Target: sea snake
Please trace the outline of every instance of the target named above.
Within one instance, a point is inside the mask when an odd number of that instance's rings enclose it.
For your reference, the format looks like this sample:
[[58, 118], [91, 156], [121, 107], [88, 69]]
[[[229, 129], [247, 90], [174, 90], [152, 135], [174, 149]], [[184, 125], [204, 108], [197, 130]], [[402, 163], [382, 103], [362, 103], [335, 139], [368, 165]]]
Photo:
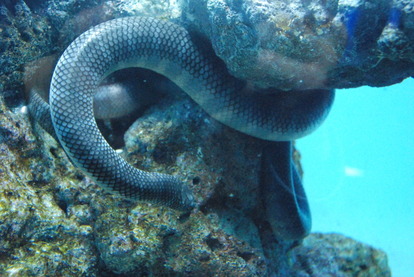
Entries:
[[[321, 124], [329, 112], [334, 96], [332, 90], [322, 90], [296, 91], [258, 94], [247, 91], [246, 83], [229, 74], [225, 65], [204, 42], [200, 43], [192, 37], [186, 29], [169, 21], [143, 17], [127, 17], [109, 21], [96, 26], [79, 36], [64, 52], [57, 64], [52, 77], [49, 96], [50, 114], [56, 136], [73, 163], [80, 168], [98, 184], [127, 198], [158, 204], [181, 210], [191, 210], [196, 204], [191, 190], [178, 178], [170, 175], [143, 171], [133, 167], [118, 155], [109, 145], [98, 130], [93, 112], [93, 97], [101, 81], [112, 72], [129, 67], [140, 67], [152, 70], [166, 76], [181, 88], [213, 118], [239, 131], [267, 141], [290, 141], [308, 134]], [[286, 183], [275, 182], [273, 190], [277, 193], [279, 184], [285, 188], [281, 193], [290, 194], [291, 204], [297, 210], [275, 211], [278, 204], [274, 204], [267, 213], [271, 218], [273, 211], [282, 215], [274, 217], [292, 226], [298, 224], [307, 227], [306, 216], [291, 224], [289, 212], [309, 214], [308, 210], [303, 208], [296, 196], [297, 186], [293, 185], [290, 169], [282, 173], [288, 176]], [[287, 159], [285, 167], [291, 168], [291, 148], [288, 142]], [[273, 168], [264, 180], [271, 176], [278, 178]], [[298, 232], [293, 238], [304, 236], [302, 232]], [[277, 225], [270, 219], [271, 226]], [[299, 183], [299, 190], [303, 189]]]

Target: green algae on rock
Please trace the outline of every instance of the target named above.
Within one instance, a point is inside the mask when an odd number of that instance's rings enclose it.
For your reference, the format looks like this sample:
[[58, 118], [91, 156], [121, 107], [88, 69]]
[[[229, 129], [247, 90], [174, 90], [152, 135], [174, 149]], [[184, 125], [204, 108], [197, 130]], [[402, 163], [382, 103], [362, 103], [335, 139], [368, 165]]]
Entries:
[[[159, 105], [148, 110], [126, 134], [124, 154], [129, 161], [140, 168], [173, 174], [180, 174], [191, 186], [201, 207], [192, 213], [183, 215], [171, 210], [144, 204], [131, 203], [104, 191], [95, 185], [72, 166], [57, 143], [47, 135], [40, 134], [37, 140], [32, 133], [27, 116], [10, 110], [2, 102], [0, 108], [0, 183], [0, 275], [43, 276], [105, 276], [119, 274], [138, 276], [159, 275], [198, 276], [265, 276], [269, 272], [283, 276], [311, 276], [327, 268], [339, 276], [353, 276], [358, 273], [364, 276], [390, 276], [385, 254], [372, 248], [338, 236], [336, 240], [329, 235], [312, 235], [290, 251], [284, 248], [274, 256], [267, 258], [259, 235], [265, 227], [254, 217], [261, 212], [257, 210], [257, 172], [260, 159], [260, 142], [229, 129], [211, 119], [188, 99], [183, 98], [175, 88], [167, 86], [167, 90], [180, 96], [162, 100]], [[18, 2], [25, 12], [19, 15], [8, 14], [2, 32], [9, 27], [10, 39], [2, 40], [0, 50], [7, 55], [0, 80], [2, 96], [23, 98], [19, 93], [23, 88], [21, 65], [50, 53], [61, 51], [71, 39], [90, 26], [98, 22], [95, 17], [88, 18], [88, 14], [104, 15], [101, 20], [117, 15], [130, 15], [142, 12], [134, 7], [112, 5], [112, 1], [44, 1], [47, 19], [39, 17], [41, 8], [36, 6], [37, 0], [25, 8], [22, 0]], [[381, 42], [382, 56], [400, 57], [394, 50], [399, 43], [399, 34], [390, 29], [391, 35]], [[289, 28], [289, 18], [279, 18], [278, 25], [281, 29]], [[289, 266], [271, 272], [267, 262]], [[78, 11], [85, 20], [71, 26], [76, 20], [71, 19]], [[167, 11], [163, 10], [163, 17], [173, 16]], [[307, 16], [308, 24], [314, 24], [312, 17]], [[27, 41], [33, 41], [32, 47], [27, 48]], [[17, 45], [11, 45], [11, 39], [16, 40]], [[41, 35], [36, 34], [35, 28], [41, 30]], [[52, 44], [59, 37], [58, 45]], [[5, 5], [0, 4], [4, 13]]]
[[[11, 112], [3, 104], [1, 116], [2, 144], [2, 182], [0, 198], [1, 225], [0, 223], [2, 261], [0, 265], [0, 273], [4, 275], [15, 273], [23, 276], [63, 274], [67, 276], [105, 276], [109, 274], [120, 274], [138, 276], [152, 275], [209, 276], [266, 276], [268, 268], [259, 235], [260, 231], [254, 218], [257, 184], [257, 168], [260, 158], [260, 147], [256, 141], [208, 119], [205, 113], [189, 100], [179, 96], [162, 100], [157, 107], [152, 108], [134, 124], [126, 136], [126, 155], [129, 160], [138, 165], [171, 173], [184, 171], [184, 177], [191, 182], [198, 199], [202, 204], [200, 210], [183, 215], [176, 211], [146, 204], [136, 204], [105, 192], [73, 168], [54, 142], [35, 141], [30, 129], [27, 116]], [[362, 267], [368, 276], [376, 276], [380, 269], [387, 273], [386, 255], [365, 245], [355, 244], [349, 239], [336, 240], [334, 252], [328, 235], [311, 235], [303, 244], [272, 258], [272, 262], [290, 265], [278, 276], [305, 276], [309, 266], [321, 270], [318, 266], [328, 261], [338, 263], [330, 266], [342, 275], [341, 263], [349, 262], [353, 272], [360, 272]], [[157, 155], [158, 147], [166, 147], [167, 139], [181, 136], [185, 147], [176, 144], [166, 156]], [[345, 253], [365, 253], [332, 260], [333, 253], [341, 253], [343, 247]], [[137, 151], [132, 141], [146, 146], [144, 151]], [[369, 258], [371, 252], [378, 253], [378, 259]], [[308, 241], [315, 236], [319, 239], [315, 242]], [[193, 130], [200, 130], [203, 139]]]
[[0, 105], [0, 127], [1, 133], [0, 150], [0, 158], [2, 162], [0, 168], [0, 251], [2, 258], [0, 265], [0, 274], [6, 276], [41, 276], [63, 274], [67, 276], [78, 276], [86, 272], [94, 273], [97, 260], [94, 248], [90, 240], [91, 228], [87, 226], [81, 226], [66, 217], [65, 213], [57, 204], [53, 195], [53, 181], [57, 179], [51, 175], [50, 169], [51, 161], [43, 154], [32, 133], [27, 115], [17, 112], [13, 113], [5, 107], [1, 100]]

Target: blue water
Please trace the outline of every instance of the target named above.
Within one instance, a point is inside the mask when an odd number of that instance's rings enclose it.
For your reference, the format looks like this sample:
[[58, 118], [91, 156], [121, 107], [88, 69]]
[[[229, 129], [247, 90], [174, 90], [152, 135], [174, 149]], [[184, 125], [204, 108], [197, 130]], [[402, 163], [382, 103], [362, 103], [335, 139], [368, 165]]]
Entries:
[[383, 88], [364, 87], [355, 89], [337, 90], [334, 106], [327, 120], [316, 132], [305, 138], [298, 140], [297, 145], [301, 153], [305, 173], [304, 182], [313, 215], [313, 231], [330, 232], [338, 232], [383, 250], [387, 253], [390, 266], [394, 277], [414, 277], [414, 181], [414, 79], [408, 78], [403, 83]]

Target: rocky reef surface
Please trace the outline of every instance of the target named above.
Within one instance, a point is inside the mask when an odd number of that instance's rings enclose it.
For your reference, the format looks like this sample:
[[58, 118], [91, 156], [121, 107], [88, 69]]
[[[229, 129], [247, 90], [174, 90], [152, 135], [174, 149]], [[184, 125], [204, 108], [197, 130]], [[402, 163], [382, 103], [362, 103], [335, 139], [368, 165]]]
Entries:
[[125, 135], [126, 145], [123, 152], [126, 159], [144, 169], [177, 174], [189, 182], [202, 206], [190, 214], [183, 214], [167, 208], [131, 202], [106, 192], [94, 184], [71, 164], [55, 140], [39, 129], [37, 139], [33, 134], [28, 115], [16, 110], [10, 111], [1, 100], [0, 107], [0, 183], [0, 275], [5, 276], [232, 276], [265, 276], [272, 274], [279, 276], [390, 276], [386, 253], [337, 234], [312, 234], [302, 242], [289, 243], [274, 241], [266, 235], [266, 227], [256, 215], [261, 212], [256, 210], [258, 169], [260, 158], [260, 146], [257, 140], [236, 132], [212, 120], [177, 88], [171, 87], [176, 93], [170, 97], [165, 97], [157, 104], [146, 111], [133, 125]]
[[274, 87], [287, 90], [313, 88], [347, 88], [365, 85], [376, 86], [387, 86], [414, 75], [414, 18], [413, 1], [403, 0], [370, 0], [362, 1], [346, 0], [342, 1], [332, 0], [254, 0], [236, 1], [214, 0], [189, 0], [183, 10], [184, 21], [193, 28], [209, 37], [217, 55], [225, 61], [230, 71], [237, 77], [250, 81], [259, 87]]
[[[325, 5], [304, 1], [272, 1], [287, 9], [271, 8], [271, 1], [200, 1], [179, 5], [180, 1], [54, 1], [29, 1], [17, 0], [0, 3], [0, 150], [0, 275], [9, 276], [262, 276], [274, 274], [278, 276], [390, 276], [386, 255], [381, 251], [337, 234], [312, 234], [302, 242], [278, 242], [268, 232], [268, 226], [257, 217], [258, 175], [262, 145], [259, 141], [225, 127], [209, 117], [177, 88], [159, 76], [145, 76], [170, 93], [152, 106], [137, 113], [141, 116], [125, 134], [117, 127], [133, 120], [99, 122], [110, 142], [117, 147], [123, 146], [123, 155], [131, 163], [143, 169], [178, 175], [189, 183], [202, 206], [188, 215], [166, 208], [134, 203], [105, 192], [72, 166], [57, 142], [30, 121], [22, 106], [24, 102], [24, 92], [33, 86], [32, 80], [47, 80], [53, 65], [42, 67], [33, 62], [52, 54], [59, 55], [75, 37], [90, 27], [108, 19], [129, 15], [149, 15], [172, 19], [212, 38], [213, 46], [235, 75], [244, 78], [261, 87], [269, 86], [270, 77], [264, 74], [261, 81], [246, 75], [248, 63], [239, 63], [238, 59], [252, 60], [259, 52], [253, 36], [250, 46], [246, 37], [255, 24], [240, 25], [246, 11], [261, 18], [260, 12], [295, 12], [306, 6], [314, 13], [305, 17], [310, 31], [302, 34], [305, 40], [319, 47], [315, 41], [330, 38], [333, 43], [343, 35], [343, 30], [328, 31], [335, 25], [319, 26], [326, 16], [331, 20], [338, 11], [345, 14], [346, 7], [356, 5], [370, 11], [385, 1], [353, 1], [339, 9], [335, 1], [319, 1]], [[411, 1], [393, 1], [401, 12], [392, 21], [391, 36], [396, 44], [389, 44], [394, 54], [381, 54], [383, 58], [376, 66], [379, 72], [365, 70], [364, 80], [377, 80], [371, 85], [383, 85], [396, 82], [412, 74], [411, 42], [403, 44], [400, 35], [409, 36], [413, 27], [409, 23]], [[291, 46], [307, 57], [288, 57], [312, 63], [309, 72], [316, 70], [312, 62], [321, 55], [308, 53], [309, 45], [301, 45], [292, 28], [299, 28], [305, 15], [288, 24], [292, 18], [280, 18], [276, 13], [273, 18], [284, 22], [272, 22], [281, 37], [283, 29], [287, 35], [262, 44], [271, 47], [285, 40], [284, 48]], [[335, 76], [350, 86], [358, 86], [360, 81], [346, 79], [347, 74], [366, 64], [369, 51], [360, 51], [362, 44], [334, 48], [329, 42], [324, 51], [329, 54], [328, 63], [346, 48], [349, 72], [329, 71], [327, 84], [334, 84]], [[230, 25], [220, 27], [229, 36], [220, 38], [208, 25], [223, 20], [220, 16], [227, 18]], [[274, 77], [280, 88], [297, 87], [299, 79], [288, 74], [286, 79]], [[246, 50], [242, 57], [220, 50], [224, 41], [233, 41], [241, 45], [226, 45], [233, 50]], [[351, 77], [361, 78], [357, 70]], [[361, 26], [352, 34], [358, 37]], [[200, 15], [199, 23], [193, 19]], [[323, 29], [322, 33], [311, 27]], [[45, 76], [36, 75], [40, 70]], [[209, 15], [214, 9], [216, 16]]]
[[17, 98], [15, 89], [21, 80], [24, 64], [53, 53], [61, 53], [74, 38], [92, 26], [115, 17], [136, 15], [160, 17], [176, 21], [193, 31], [204, 35], [209, 38], [216, 53], [227, 65], [232, 74], [260, 88], [276, 87], [283, 90], [318, 88], [347, 88], [365, 85], [376, 86], [388, 86], [414, 75], [414, 4], [412, 0], [343, 0], [293, 0], [251, 0], [235, 1], [213, 0], [180, 0], [134, 1], [130, 0], [58, 1], [32, 1], [16, 0], [0, 4], [0, 55], [0, 84], [9, 99]]

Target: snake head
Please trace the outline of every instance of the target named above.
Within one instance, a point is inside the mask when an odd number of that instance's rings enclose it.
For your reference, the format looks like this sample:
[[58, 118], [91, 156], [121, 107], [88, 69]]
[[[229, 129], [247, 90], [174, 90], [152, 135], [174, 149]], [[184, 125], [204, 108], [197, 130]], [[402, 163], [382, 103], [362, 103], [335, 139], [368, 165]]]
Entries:
[[159, 173], [156, 174], [152, 173], [152, 177], [154, 177], [156, 182], [164, 191], [160, 193], [164, 195], [158, 198], [162, 201], [156, 201], [156, 203], [169, 207], [176, 210], [188, 212], [192, 210], [196, 206], [196, 202], [192, 190], [181, 179], [171, 175]]
[[184, 211], [189, 211], [193, 209], [196, 205], [195, 199], [193, 194], [189, 187], [185, 184], [183, 183], [181, 187], [181, 197], [178, 209]]

